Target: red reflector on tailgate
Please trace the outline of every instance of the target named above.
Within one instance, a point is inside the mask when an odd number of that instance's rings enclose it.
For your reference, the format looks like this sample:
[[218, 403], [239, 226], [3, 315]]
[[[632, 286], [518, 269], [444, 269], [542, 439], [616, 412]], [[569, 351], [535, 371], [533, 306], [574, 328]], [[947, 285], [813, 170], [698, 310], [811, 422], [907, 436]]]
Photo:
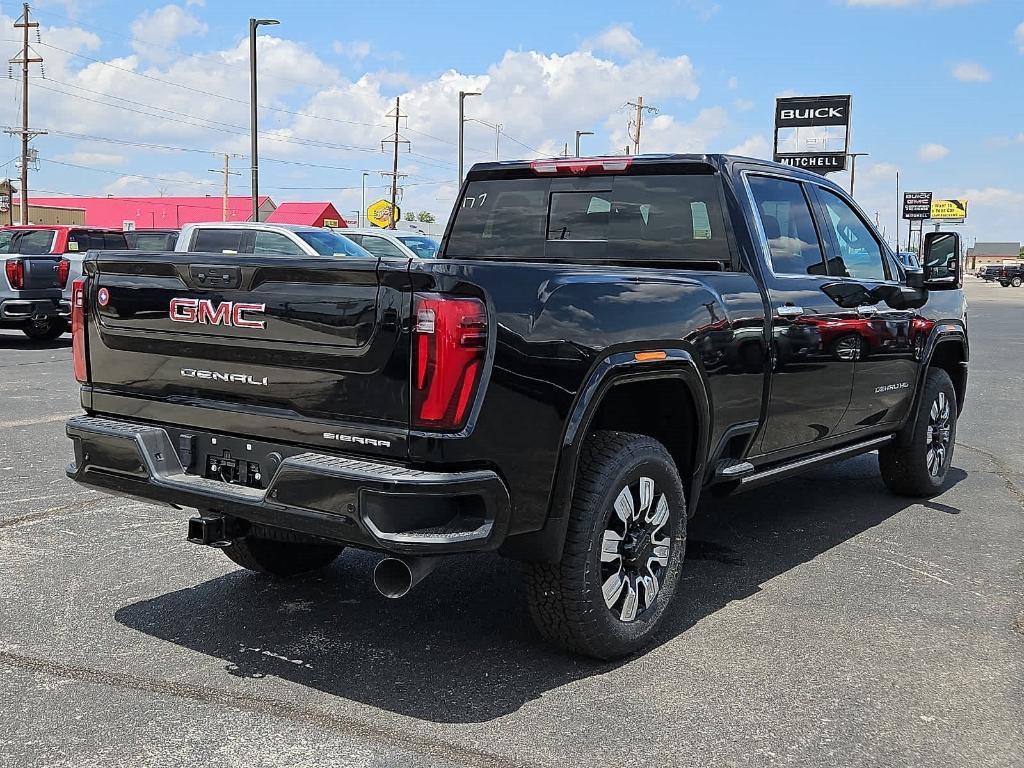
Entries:
[[414, 298], [413, 361], [413, 425], [418, 428], [436, 430], [458, 430], [465, 424], [479, 380], [486, 351], [488, 329], [484, 304], [477, 299], [448, 297], [438, 294], [416, 294]]
[[88, 383], [88, 376], [86, 354], [86, 331], [85, 322], [87, 306], [86, 308], [85, 278], [78, 278], [72, 282], [71, 303], [71, 319], [73, 350], [73, 367], [76, 380], [81, 383]]

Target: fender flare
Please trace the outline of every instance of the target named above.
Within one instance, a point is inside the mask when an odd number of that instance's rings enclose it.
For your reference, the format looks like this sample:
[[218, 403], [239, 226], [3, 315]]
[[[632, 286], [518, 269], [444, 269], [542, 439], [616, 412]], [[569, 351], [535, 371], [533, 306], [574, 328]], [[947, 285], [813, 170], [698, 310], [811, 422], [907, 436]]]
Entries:
[[682, 478], [691, 490], [687, 501], [690, 513], [695, 510], [698, 502], [709, 448], [712, 423], [710, 395], [700, 369], [690, 352], [684, 349], [662, 347], [667, 357], [658, 361], [637, 361], [634, 350], [616, 352], [601, 359], [592, 367], [571, 408], [561, 440], [555, 475], [549, 495], [548, 512], [544, 525], [539, 531], [513, 537], [502, 549], [503, 554], [528, 560], [556, 562], [560, 559], [567, 529], [573, 488], [581, 447], [593, 419], [608, 392], [617, 386], [631, 383], [670, 379], [681, 380], [687, 387], [695, 407], [697, 420], [697, 438], [690, 478]]
[[930, 333], [921, 354], [920, 363], [914, 396], [911, 406], [897, 434], [897, 444], [906, 445], [911, 438], [911, 427], [916, 416], [924, 386], [934, 353], [940, 344], [958, 344], [962, 351], [965, 364], [969, 359], [969, 346], [966, 328], [961, 321], [951, 320], [937, 323]]

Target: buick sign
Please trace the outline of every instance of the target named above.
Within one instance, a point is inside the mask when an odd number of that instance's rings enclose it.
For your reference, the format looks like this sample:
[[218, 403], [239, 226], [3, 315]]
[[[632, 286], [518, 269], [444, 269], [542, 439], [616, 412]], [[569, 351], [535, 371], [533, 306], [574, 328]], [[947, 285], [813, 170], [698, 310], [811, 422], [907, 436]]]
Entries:
[[774, 157], [775, 161], [810, 170], [823, 174], [845, 170], [849, 146], [851, 99], [849, 95], [780, 98], [776, 100]]

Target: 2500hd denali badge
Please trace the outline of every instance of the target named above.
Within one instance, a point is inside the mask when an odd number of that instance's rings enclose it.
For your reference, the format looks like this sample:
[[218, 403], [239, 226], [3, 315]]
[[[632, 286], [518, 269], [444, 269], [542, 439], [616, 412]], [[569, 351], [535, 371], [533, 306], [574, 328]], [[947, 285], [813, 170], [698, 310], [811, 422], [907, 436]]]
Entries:
[[267, 323], [262, 319], [253, 319], [252, 315], [265, 312], [265, 304], [222, 302], [215, 307], [212, 301], [207, 299], [181, 298], [172, 298], [169, 307], [169, 316], [172, 321], [182, 323], [219, 325], [264, 330]]

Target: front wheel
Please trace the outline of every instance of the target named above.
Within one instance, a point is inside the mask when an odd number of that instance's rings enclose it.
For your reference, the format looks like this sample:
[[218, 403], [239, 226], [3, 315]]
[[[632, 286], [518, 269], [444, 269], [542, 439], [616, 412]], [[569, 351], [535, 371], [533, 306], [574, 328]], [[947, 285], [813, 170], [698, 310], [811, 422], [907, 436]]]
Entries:
[[1017, 288], [1021, 287], [1022, 283], [1022, 277], [1013, 277], [1010, 282], [1011, 286]]
[[331, 564], [342, 552], [344, 546], [324, 543], [312, 543], [282, 529], [267, 529], [262, 531], [263, 536], [250, 535], [232, 540], [222, 551], [230, 560], [246, 569], [267, 575], [285, 578], [324, 568]]
[[910, 430], [910, 435], [900, 432], [896, 442], [879, 450], [879, 464], [883, 480], [891, 491], [899, 495], [922, 497], [933, 496], [940, 491], [952, 461], [955, 442], [958, 411], [955, 389], [948, 374], [942, 369], [933, 368], [928, 371], [926, 381], [913, 420], [903, 429]]
[[641, 649], [651, 641], [662, 622], [678, 586], [685, 549], [687, 512], [683, 486], [673, 459], [664, 446], [649, 436], [604, 430], [589, 436], [580, 456], [562, 559], [557, 564], [530, 564], [528, 576], [528, 593], [531, 615], [543, 637], [571, 651], [601, 659], [619, 658]]
[[28, 321], [22, 329], [23, 333], [31, 340], [41, 342], [49, 342], [57, 340], [61, 336], [68, 330], [66, 321], [60, 318], [46, 318], [44, 319]]

